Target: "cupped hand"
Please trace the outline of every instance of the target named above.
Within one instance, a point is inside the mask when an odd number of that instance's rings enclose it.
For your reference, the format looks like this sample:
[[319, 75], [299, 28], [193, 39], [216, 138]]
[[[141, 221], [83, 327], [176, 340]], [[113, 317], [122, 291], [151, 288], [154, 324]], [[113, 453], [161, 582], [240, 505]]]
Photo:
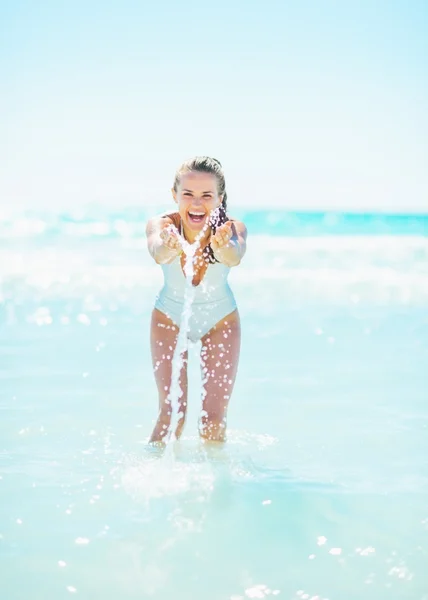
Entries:
[[212, 235], [210, 240], [211, 246], [214, 251], [222, 248], [226, 246], [229, 242], [233, 235], [232, 225], [232, 221], [227, 221], [222, 225], [217, 228], [215, 234]]
[[175, 250], [178, 254], [182, 249], [180, 238], [180, 235], [178, 231], [175, 226], [171, 224], [167, 224], [160, 232], [160, 238], [162, 239], [163, 245], [171, 250]]

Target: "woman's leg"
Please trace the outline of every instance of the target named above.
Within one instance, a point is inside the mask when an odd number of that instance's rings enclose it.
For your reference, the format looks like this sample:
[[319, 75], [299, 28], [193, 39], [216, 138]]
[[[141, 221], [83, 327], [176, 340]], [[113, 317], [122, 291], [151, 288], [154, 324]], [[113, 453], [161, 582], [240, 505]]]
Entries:
[[237, 372], [239, 359], [241, 334], [239, 315], [237, 309], [221, 321], [202, 338], [201, 358], [203, 391], [202, 396], [202, 413], [200, 423], [200, 434], [204, 439], [212, 441], [226, 441], [226, 419], [228, 406], [233, 389]]
[[[172, 408], [168, 396], [171, 387], [172, 361], [178, 335], [178, 327], [163, 313], [155, 308], [152, 313], [151, 328], [151, 345], [152, 363], [159, 395], [159, 412], [157, 422], [150, 438], [150, 443], [161, 443], [168, 432], [171, 421], [171, 412]], [[183, 392], [179, 400], [179, 410], [180, 414], [175, 434], [178, 440], [184, 426], [187, 407], [187, 350], [183, 356], [183, 365], [180, 376], [180, 387]]]

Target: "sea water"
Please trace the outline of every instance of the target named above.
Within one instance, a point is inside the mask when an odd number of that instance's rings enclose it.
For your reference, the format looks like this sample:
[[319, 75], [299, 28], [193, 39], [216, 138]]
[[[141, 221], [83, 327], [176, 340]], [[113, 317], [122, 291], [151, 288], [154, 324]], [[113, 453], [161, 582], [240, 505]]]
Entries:
[[247, 256], [229, 275], [242, 317], [242, 347], [238, 375], [228, 414], [228, 443], [222, 448], [207, 448], [198, 441], [197, 420], [200, 409], [200, 376], [197, 346], [190, 355], [188, 424], [170, 462], [146, 445], [157, 415], [157, 393], [151, 366], [149, 340], [150, 313], [163, 276], [147, 253], [143, 230], [149, 213], [136, 209], [108, 213], [95, 207], [78, 214], [5, 213], [0, 224], [0, 600], [58, 600], [62, 598], [244, 600], [251, 598], [306, 600], [428, 599], [428, 221], [427, 217], [288, 213], [273, 211], [240, 214], [249, 228]]

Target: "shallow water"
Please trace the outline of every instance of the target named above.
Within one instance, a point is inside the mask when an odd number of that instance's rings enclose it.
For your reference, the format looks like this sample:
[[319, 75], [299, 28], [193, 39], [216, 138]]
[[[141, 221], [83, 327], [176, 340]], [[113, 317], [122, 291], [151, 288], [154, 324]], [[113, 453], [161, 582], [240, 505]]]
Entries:
[[[0, 596], [2, 600], [79, 598], [232, 600], [251, 598], [428, 600], [428, 380], [428, 244], [424, 218], [376, 223], [342, 217], [346, 227], [331, 232], [331, 223], [298, 216], [288, 222], [280, 214], [249, 219], [249, 248], [245, 260], [230, 276], [240, 308], [243, 328], [241, 363], [229, 414], [229, 441], [223, 449], [202, 446], [197, 439], [199, 372], [195, 347], [190, 361], [190, 413], [184, 437], [166, 458], [145, 445], [156, 417], [156, 391], [150, 364], [148, 337], [150, 310], [162, 276], [147, 256], [139, 218], [131, 213], [113, 216], [84, 217], [70, 229], [70, 220], [57, 216], [18, 216], [1, 225], [0, 255]], [[286, 237], [271, 229], [282, 218], [295, 227]]]

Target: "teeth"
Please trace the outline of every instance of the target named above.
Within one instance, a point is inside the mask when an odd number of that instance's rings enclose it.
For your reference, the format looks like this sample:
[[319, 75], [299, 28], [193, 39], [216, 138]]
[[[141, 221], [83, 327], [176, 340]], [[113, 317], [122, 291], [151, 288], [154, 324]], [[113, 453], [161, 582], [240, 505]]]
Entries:
[[205, 214], [204, 212], [200, 213], [201, 212], [190, 212], [188, 213], [192, 216], [204, 216]]

